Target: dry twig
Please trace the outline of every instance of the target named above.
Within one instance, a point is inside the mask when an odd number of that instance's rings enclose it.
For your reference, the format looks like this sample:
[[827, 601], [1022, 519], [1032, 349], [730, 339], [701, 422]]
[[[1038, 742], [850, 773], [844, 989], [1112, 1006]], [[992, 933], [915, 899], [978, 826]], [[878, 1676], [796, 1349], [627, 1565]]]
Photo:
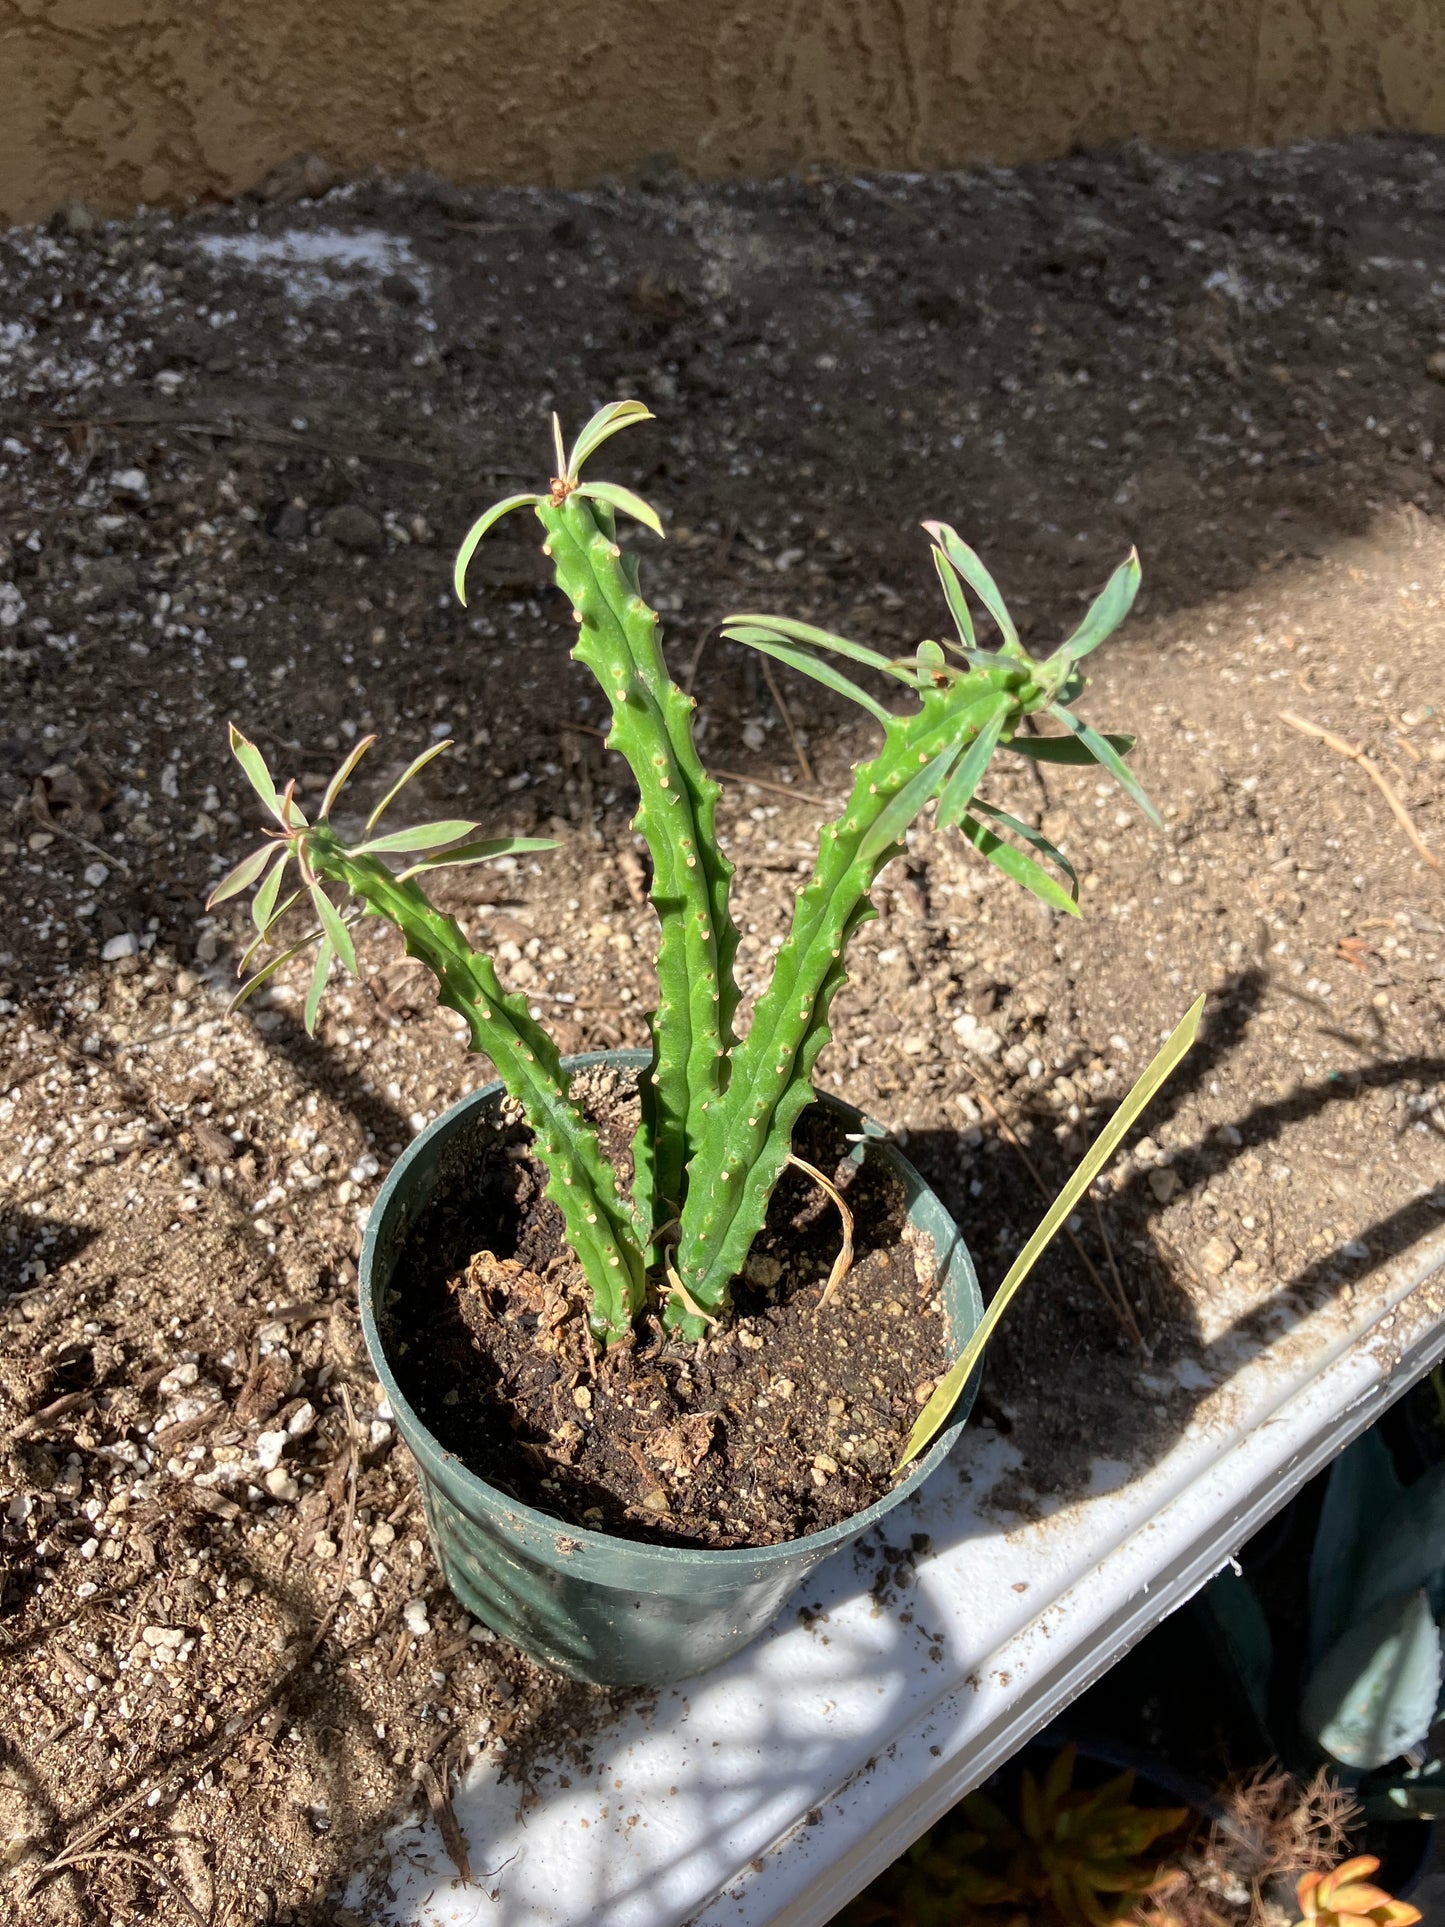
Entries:
[[839, 1213], [843, 1232], [842, 1248], [835, 1260], [819, 1302], [819, 1308], [828, 1304], [851, 1267], [854, 1253], [853, 1236], [854, 1223], [851, 1211], [838, 1188], [815, 1166], [790, 1152], [786, 1161], [813, 1179], [833, 1202]]
[[472, 1885], [473, 1878], [469, 1855], [469, 1844], [456, 1817], [447, 1783], [448, 1775], [444, 1764], [440, 1775], [426, 1762], [418, 1768], [418, 1776], [448, 1855], [455, 1867], [463, 1885]]
[[761, 659], [761, 666], [770, 694], [783, 722], [804, 779], [810, 786], [816, 787], [816, 778], [791, 712], [768, 658], [764, 655]]
[[1441, 864], [1422, 839], [1406, 807], [1378, 765], [1360, 746], [1352, 745], [1340, 737], [1290, 711], [1279, 711], [1281, 720], [1300, 733], [1319, 739], [1338, 753], [1354, 761], [1363, 768], [1378, 788], [1417, 852], [1431, 868], [1440, 869]]

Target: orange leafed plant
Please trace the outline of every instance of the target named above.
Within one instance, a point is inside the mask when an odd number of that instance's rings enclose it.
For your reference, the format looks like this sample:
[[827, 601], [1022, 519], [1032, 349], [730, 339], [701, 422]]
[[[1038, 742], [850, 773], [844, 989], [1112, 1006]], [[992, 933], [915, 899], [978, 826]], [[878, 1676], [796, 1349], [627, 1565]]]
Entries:
[[1313, 1923], [1318, 1927], [1412, 1927], [1423, 1920], [1421, 1912], [1408, 1902], [1397, 1900], [1368, 1880], [1380, 1867], [1378, 1858], [1366, 1854], [1346, 1861], [1328, 1873], [1312, 1872], [1304, 1874], [1297, 1883], [1297, 1900], [1303, 1917], [1298, 1927]]

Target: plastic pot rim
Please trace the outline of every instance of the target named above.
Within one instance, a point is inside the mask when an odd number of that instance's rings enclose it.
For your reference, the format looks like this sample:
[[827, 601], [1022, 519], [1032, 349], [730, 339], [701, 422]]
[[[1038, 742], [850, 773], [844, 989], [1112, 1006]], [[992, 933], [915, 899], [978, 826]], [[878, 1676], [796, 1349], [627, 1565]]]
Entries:
[[[461, 1129], [471, 1114], [506, 1093], [501, 1080], [495, 1080], [453, 1103], [417, 1135], [394, 1163], [369, 1211], [358, 1270], [360, 1317], [368, 1357], [401, 1434], [425, 1474], [445, 1487], [459, 1488], [480, 1505], [505, 1507], [520, 1526], [542, 1540], [566, 1540], [569, 1571], [584, 1579], [591, 1563], [605, 1564], [612, 1584], [619, 1554], [645, 1565], [663, 1560], [674, 1572], [679, 1563], [691, 1563], [700, 1577], [714, 1573], [720, 1581], [803, 1556], [811, 1563], [864, 1534], [915, 1492], [951, 1452], [970, 1413], [981, 1377], [981, 1365], [960, 1393], [949, 1422], [901, 1480], [870, 1505], [824, 1529], [766, 1546], [705, 1548], [628, 1537], [575, 1524], [530, 1505], [484, 1479], [442, 1446], [401, 1390], [381, 1335], [376, 1306], [382, 1288], [372, 1275], [381, 1228], [389, 1212], [407, 1192], [412, 1167], [428, 1158], [436, 1144]], [[844, 1115], [916, 1189], [915, 1196], [930, 1197], [954, 1231], [956, 1248], [966, 1263], [971, 1330], [982, 1317], [982, 1302], [964, 1238], [937, 1196], [912, 1167], [884, 1128], [833, 1093], [815, 1092], [817, 1101]], [[605, 1064], [624, 1071], [644, 1069], [651, 1059], [646, 1050], [624, 1049], [564, 1056], [561, 1067], [568, 1073]], [[940, 1249], [935, 1258], [940, 1279], [955, 1252]], [[961, 1347], [970, 1333], [949, 1334]]]

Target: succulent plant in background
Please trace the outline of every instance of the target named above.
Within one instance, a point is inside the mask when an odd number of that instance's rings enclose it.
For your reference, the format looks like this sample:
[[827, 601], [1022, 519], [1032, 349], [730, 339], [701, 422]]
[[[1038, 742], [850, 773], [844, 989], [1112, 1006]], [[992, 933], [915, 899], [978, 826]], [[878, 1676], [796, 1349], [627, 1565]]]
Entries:
[[1180, 1831], [1190, 1814], [1187, 1808], [1147, 1808], [1132, 1804], [1135, 1774], [1125, 1770], [1091, 1791], [1073, 1787], [1076, 1749], [1069, 1744], [1054, 1757], [1041, 1780], [1023, 1768], [1013, 1817], [983, 1792], [967, 1795], [953, 1818], [933, 1830], [843, 1912], [839, 1927], [1133, 1927], [1142, 1902], [1174, 1879], [1167, 1856], [1158, 1851], [1159, 1844]]
[[1297, 1885], [1297, 1900], [1303, 1917], [1296, 1927], [1408, 1927], [1423, 1920], [1421, 1912], [1408, 1902], [1393, 1899], [1386, 1891], [1372, 1884], [1370, 1878], [1381, 1865], [1375, 1856], [1363, 1855], [1350, 1859], [1328, 1873], [1312, 1872], [1302, 1876]]
[[[1382, 1436], [1373, 1428], [1344, 1450], [1331, 1470], [1313, 1541], [1308, 1572], [1308, 1628], [1303, 1675], [1291, 1721], [1281, 1721], [1274, 1749], [1303, 1773], [1322, 1757], [1340, 1782], [1352, 1791], [1369, 1820], [1445, 1818], [1445, 1758], [1438, 1743], [1445, 1653], [1445, 1465], [1432, 1467], [1409, 1485], [1402, 1484]], [[1245, 1580], [1225, 1572], [1204, 1595], [1264, 1727], [1289, 1695], [1275, 1682], [1280, 1668], [1267, 1619]]]
[[[632, 1184], [625, 1189], [572, 1096], [553, 1040], [423, 887], [436, 871], [546, 844], [536, 839], [482, 839], [475, 821], [442, 821], [377, 835], [376, 819], [436, 750], [419, 757], [376, 807], [359, 841], [342, 836], [331, 811], [371, 739], [358, 743], [331, 781], [314, 822], [274, 779], [257, 747], [233, 729], [231, 746], [276, 827], [213, 893], [213, 903], [258, 883], [253, 910], [258, 934], [245, 963], [272, 947], [279, 924], [295, 909], [315, 925], [250, 979], [250, 989], [311, 942], [320, 945], [304, 1012], [311, 1029], [332, 963], [355, 972], [354, 922], [372, 914], [393, 922], [523, 1111], [590, 1292], [592, 1330], [605, 1347], [626, 1338], [644, 1307], [688, 1341], [729, 1317], [732, 1289], [791, 1151], [854, 932], [875, 914], [869, 891], [930, 802], [940, 829], [956, 828], [985, 859], [1056, 910], [1076, 915], [1077, 881], [1069, 862], [1037, 831], [978, 795], [994, 752], [1102, 767], [1151, 818], [1155, 812], [1123, 761], [1134, 739], [1101, 735], [1073, 715], [1082, 661], [1124, 619], [1138, 588], [1137, 558], [1122, 563], [1063, 646], [1042, 662], [1027, 656], [996, 585], [978, 557], [947, 524], [925, 523], [956, 634], [901, 658], [796, 621], [752, 614], [730, 618], [722, 633], [849, 697], [880, 726], [883, 746], [858, 766], [844, 811], [822, 831], [817, 859], [744, 1037], [736, 1036], [738, 931], [729, 902], [732, 871], [714, 832], [718, 786], [701, 767], [692, 732], [693, 701], [671, 679], [660, 648], [658, 614], [641, 598], [636, 560], [616, 540], [619, 515], [662, 534], [656, 512], [625, 487], [581, 479], [582, 466], [611, 435], [650, 416], [639, 402], [619, 402], [598, 412], [568, 451], [556, 429], [556, 472], [545, 492], [508, 497], [477, 519], [460, 549], [453, 579], [463, 601], [468, 563], [487, 530], [507, 512], [531, 508], [578, 631], [573, 655], [596, 675], [612, 711], [608, 743], [626, 759], [641, 798], [634, 824], [647, 843], [659, 935], [651, 1065], [643, 1075]], [[989, 1315], [994, 1323], [1031, 1264], [1195, 1033], [1197, 1004], [1126, 1101], [1005, 1282]], [[941, 1383], [904, 1450], [911, 1458], [942, 1424], [967, 1372]], [[893, 684], [907, 699], [896, 714], [839, 668], [840, 660]], [[979, 647], [969, 591], [997, 625], [999, 647]], [[1045, 713], [1062, 726], [1062, 735], [1020, 734], [1025, 719]]]

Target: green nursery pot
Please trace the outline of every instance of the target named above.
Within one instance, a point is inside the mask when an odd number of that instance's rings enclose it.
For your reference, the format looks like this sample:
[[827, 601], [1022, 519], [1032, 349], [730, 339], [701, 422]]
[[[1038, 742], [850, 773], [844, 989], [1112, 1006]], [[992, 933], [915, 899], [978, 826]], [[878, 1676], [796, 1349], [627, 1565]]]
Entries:
[[[822, 1560], [886, 1519], [938, 1466], [958, 1439], [977, 1387], [977, 1373], [958, 1401], [952, 1423], [887, 1496], [837, 1525], [780, 1545], [748, 1549], [696, 1549], [647, 1543], [580, 1528], [519, 1502], [474, 1474], [442, 1447], [405, 1398], [384, 1345], [383, 1328], [404, 1321], [409, 1279], [398, 1264], [409, 1230], [434, 1199], [449, 1143], [494, 1115], [505, 1094], [495, 1082], [455, 1104], [416, 1138], [394, 1166], [371, 1211], [360, 1263], [360, 1314], [370, 1360], [418, 1468], [431, 1542], [447, 1584], [468, 1612], [542, 1662], [565, 1675], [598, 1684], [662, 1684], [705, 1672], [741, 1649], [770, 1623], [789, 1594]], [[942, 1205], [877, 1125], [829, 1095], [817, 1100], [864, 1136], [852, 1156], [885, 1159], [905, 1184], [909, 1221], [933, 1239], [952, 1346], [960, 1350], [983, 1314], [975, 1272], [963, 1239]], [[611, 1051], [564, 1059], [569, 1071], [603, 1063], [634, 1074], [650, 1061], [644, 1051]]]

